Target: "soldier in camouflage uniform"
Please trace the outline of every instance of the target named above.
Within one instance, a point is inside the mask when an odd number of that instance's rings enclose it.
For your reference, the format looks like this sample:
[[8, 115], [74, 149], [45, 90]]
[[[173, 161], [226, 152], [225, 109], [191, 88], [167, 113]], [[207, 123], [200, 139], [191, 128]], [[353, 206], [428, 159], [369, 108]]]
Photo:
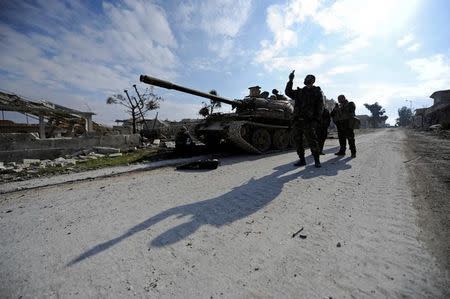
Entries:
[[338, 134], [340, 149], [335, 155], [345, 155], [347, 139], [352, 157], [356, 157], [356, 150], [354, 134], [353, 127], [351, 123], [355, 116], [355, 106], [354, 102], [350, 102], [346, 99], [344, 95], [339, 95], [338, 98], [339, 106], [337, 103], [331, 114], [338, 130]]
[[182, 126], [177, 133], [175, 137], [175, 148], [177, 153], [184, 154], [189, 154], [194, 150], [195, 146], [192, 137], [188, 131], [186, 126]]
[[321, 167], [319, 158], [320, 150], [316, 131], [320, 122], [323, 109], [323, 94], [320, 87], [314, 86], [315, 78], [313, 75], [306, 75], [304, 82], [305, 86], [302, 88], [292, 89], [293, 85], [293, 80], [295, 76], [293, 71], [289, 76], [289, 80], [286, 85], [285, 94], [295, 101], [293, 120], [293, 130], [299, 159], [300, 160], [293, 165], [300, 166], [306, 165], [305, 156], [305, 152], [303, 142], [303, 137], [304, 135], [314, 158], [315, 163], [315, 167]]

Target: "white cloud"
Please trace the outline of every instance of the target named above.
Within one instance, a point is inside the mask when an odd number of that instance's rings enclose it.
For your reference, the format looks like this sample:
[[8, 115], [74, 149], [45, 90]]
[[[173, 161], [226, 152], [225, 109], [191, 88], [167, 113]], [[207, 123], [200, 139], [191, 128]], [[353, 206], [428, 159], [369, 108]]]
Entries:
[[368, 47], [370, 44], [370, 42], [368, 38], [363, 36], [359, 36], [351, 40], [342, 46], [339, 50], [339, 52], [344, 53], [352, 53], [364, 48]]
[[418, 42], [416, 42], [416, 39], [413, 34], [408, 34], [405, 36], [397, 41], [397, 47], [401, 48], [405, 48], [407, 51], [411, 52], [415, 52], [420, 48], [421, 44]]
[[269, 29], [274, 34], [273, 41], [265, 40], [261, 41], [261, 46], [262, 48], [257, 55], [255, 61], [264, 64], [266, 68], [270, 69], [273, 68], [272, 59], [281, 54], [287, 49], [298, 45], [298, 40], [297, 33], [292, 27], [296, 24], [304, 21], [308, 16], [313, 14], [316, 11], [319, 1], [312, 1], [296, 0], [288, 2], [284, 5], [272, 5], [267, 8], [267, 13], [266, 22]]
[[357, 65], [352, 65], [338, 66], [333, 68], [326, 73], [329, 75], [335, 75], [348, 73], [355, 72], [362, 70], [368, 67], [368, 65], [366, 64], [355, 64]]
[[177, 18], [185, 30], [199, 29], [205, 32], [211, 36], [218, 36], [235, 37], [240, 31], [249, 18], [252, 1], [242, 0], [228, 0], [206, 1], [185, 1], [178, 6], [177, 13]]
[[234, 40], [239, 34], [250, 16], [252, 1], [246, 0], [228, 0], [206, 1], [185, 1], [179, 5], [176, 14], [176, 18], [183, 30], [188, 31], [200, 30], [208, 35], [208, 49], [214, 52], [222, 59], [230, 57], [235, 46]]
[[405, 36], [397, 42], [397, 46], [401, 48], [402, 47], [403, 47], [409, 44], [414, 41], [414, 35], [410, 34], [409, 34]]
[[230, 39], [223, 39], [219, 41], [211, 41], [208, 45], [208, 49], [217, 53], [217, 56], [222, 59], [229, 57], [230, 55], [234, 50], [234, 41]]
[[403, 0], [392, 1], [386, 0], [368, 0], [364, 1], [356, 0], [338, 0], [331, 5], [320, 10], [314, 16], [315, 21], [319, 24], [329, 33], [344, 33], [355, 36], [364, 36], [369, 37], [379, 35], [385, 35], [390, 33], [403, 27], [406, 22], [416, 10], [419, 0], [411, 0], [413, 1]]
[[302, 56], [286, 57], [276, 57], [272, 58], [271, 63], [271, 67], [275, 69], [280, 70], [289, 71], [293, 69], [301, 70], [302, 73], [310, 73], [326, 63], [332, 57], [322, 54], [313, 54], [311, 55]]
[[345, 44], [336, 46], [340, 53], [351, 53], [369, 46], [373, 37], [385, 36], [397, 31], [404, 27], [407, 22], [416, 10], [420, 0], [400, 0], [396, 1], [382, 0], [369, 0], [365, 1], [355, 0], [338, 0], [327, 6], [328, 2], [320, 0], [289, 0], [283, 5], [272, 5], [267, 10], [266, 22], [269, 29], [273, 34], [273, 40], [261, 40], [261, 50], [256, 55], [255, 62], [262, 64], [269, 69], [273, 69], [273, 60], [280, 55], [284, 55], [289, 48], [300, 47], [304, 46], [298, 44], [301, 31], [301, 25], [309, 21], [319, 25], [326, 34], [337, 34]]
[[158, 118], [161, 119], [180, 120], [186, 118], [198, 118], [200, 117], [198, 113], [202, 106], [200, 99], [198, 104], [186, 103], [180, 100], [175, 101], [167, 97], [161, 106], [161, 107], [158, 111]]
[[406, 49], [411, 52], [416, 52], [420, 47], [421, 46], [420, 43], [415, 43], [411, 45]]
[[[161, 7], [149, 1], [136, 1], [126, 0], [117, 4], [103, 3], [104, 15], [95, 15], [80, 2], [49, 1], [23, 2], [7, 6], [7, 10], [0, 13], [3, 19], [7, 17], [23, 24], [26, 28], [21, 30], [0, 21], [0, 54], [0, 69], [9, 75], [0, 77], [2, 85], [12, 86], [10, 81], [21, 79], [22, 86], [29, 85], [40, 86], [59, 95], [64, 91], [68, 94], [79, 93], [102, 93], [101, 99], [95, 99], [102, 103], [107, 96], [114, 92], [119, 92], [137, 82], [141, 73], [147, 73], [157, 76], [164, 74], [164, 77], [169, 79], [176, 76], [176, 69], [179, 63], [174, 51], [178, 46], [164, 11]], [[58, 97], [58, 103], [64, 105], [71, 104], [73, 97]], [[20, 93], [22, 88], [17, 84], [17, 90], [10, 90]], [[48, 96], [51, 102], [55, 97]], [[81, 109], [86, 107], [73, 107]]]
[[444, 81], [449, 83], [449, 85], [439, 87], [446, 88], [450, 85], [450, 59], [442, 54], [438, 54], [430, 57], [419, 58], [408, 61], [407, 64], [417, 75], [420, 81], [432, 81], [436, 82], [436, 85], [439, 86], [440, 82]]

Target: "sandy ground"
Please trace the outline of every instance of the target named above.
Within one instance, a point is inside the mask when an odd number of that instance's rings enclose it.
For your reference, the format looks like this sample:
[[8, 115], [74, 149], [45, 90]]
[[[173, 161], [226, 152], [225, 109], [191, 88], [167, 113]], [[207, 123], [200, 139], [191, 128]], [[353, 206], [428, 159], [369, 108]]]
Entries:
[[[357, 137], [358, 158], [334, 157], [337, 140], [330, 140], [322, 168], [291, 166], [297, 157], [294, 152], [261, 156], [231, 157], [222, 160], [222, 166], [212, 171], [176, 171], [171, 167], [9, 193], [0, 194], [0, 298], [100, 298], [104, 297], [203, 298], [449, 298], [449, 268], [442, 266], [442, 256], [434, 254], [427, 242], [420, 237], [423, 231], [408, 169], [405, 132], [398, 130], [383, 130]], [[293, 234], [303, 227], [303, 231], [293, 239]]]
[[439, 132], [444, 134], [438, 134], [435, 132], [428, 132], [409, 130], [407, 132], [407, 157], [409, 158], [405, 163], [410, 172], [410, 177], [413, 182], [412, 188], [415, 199], [415, 206], [418, 212], [418, 221], [421, 228], [419, 236], [419, 239], [427, 244], [429, 249], [440, 261], [439, 265], [444, 268], [450, 269], [450, 137], [448, 132]]

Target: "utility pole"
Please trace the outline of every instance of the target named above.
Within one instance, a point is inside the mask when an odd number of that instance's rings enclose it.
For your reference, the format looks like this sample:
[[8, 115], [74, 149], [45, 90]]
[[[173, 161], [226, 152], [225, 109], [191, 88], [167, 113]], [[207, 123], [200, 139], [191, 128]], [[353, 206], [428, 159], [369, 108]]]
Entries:
[[134, 113], [135, 106], [131, 100], [131, 98], [130, 98], [127, 90], [124, 90], [125, 95], [126, 94], [131, 107], [132, 116], [133, 122], [133, 134], [137, 133], [136, 132], [136, 122], [135, 111]]
[[410, 100], [405, 100], [405, 101], [410, 103], [410, 109], [412, 112], [412, 101]]
[[405, 100], [405, 101], [410, 103], [410, 105], [411, 117], [409, 121], [410, 121], [410, 126], [412, 125], [414, 117], [413, 118], [412, 111], [412, 101], [410, 100]]

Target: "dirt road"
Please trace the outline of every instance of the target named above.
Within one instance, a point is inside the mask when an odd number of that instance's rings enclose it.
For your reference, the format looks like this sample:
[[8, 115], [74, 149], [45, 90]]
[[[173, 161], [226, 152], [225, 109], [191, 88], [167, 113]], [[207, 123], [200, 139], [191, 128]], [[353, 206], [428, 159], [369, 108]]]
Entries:
[[[358, 155], [356, 159], [334, 157], [337, 142], [329, 139], [322, 169], [312, 168], [312, 158], [308, 156], [309, 166], [296, 168], [291, 165], [296, 159], [295, 153], [225, 158], [217, 171], [183, 172], [169, 168], [4, 194], [0, 195], [0, 298], [50, 298], [54, 297], [97, 298], [101, 297], [258, 298], [441, 298], [448, 296], [449, 272], [418, 237], [421, 232], [406, 164], [404, 132], [397, 130], [382, 130], [357, 137]], [[303, 227], [303, 231], [293, 238], [293, 234]]]

